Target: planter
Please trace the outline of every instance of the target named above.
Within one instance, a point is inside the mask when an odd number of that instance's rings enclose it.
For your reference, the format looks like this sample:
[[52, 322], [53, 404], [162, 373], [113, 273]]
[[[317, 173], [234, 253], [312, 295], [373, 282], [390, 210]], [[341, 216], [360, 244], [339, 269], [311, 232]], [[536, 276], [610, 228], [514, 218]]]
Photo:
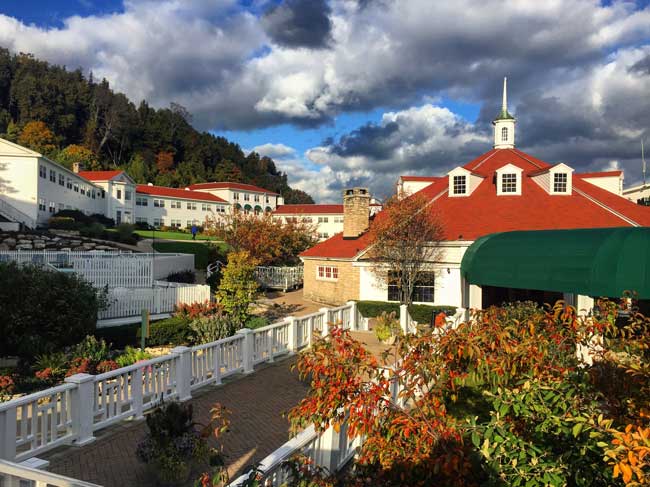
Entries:
[[382, 340], [381, 339], [381, 343], [385, 345], [392, 345], [394, 344], [396, 340], [396, 336], [392, 335], [394, 336], [390, 336], [388, 339]]

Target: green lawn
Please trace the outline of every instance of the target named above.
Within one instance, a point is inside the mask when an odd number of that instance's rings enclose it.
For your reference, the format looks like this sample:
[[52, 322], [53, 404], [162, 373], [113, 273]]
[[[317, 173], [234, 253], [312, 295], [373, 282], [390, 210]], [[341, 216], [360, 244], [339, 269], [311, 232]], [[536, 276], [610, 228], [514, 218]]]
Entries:
[[[153, 239], [151, 238], [166, 240], [192, 240], [192, 235], [190, 233], [167, 231], [139, 230], [134, 230], [137, 234], [144, 238]], [[196, 240], [216, 240], [215, 237], [207, 236], [208, 235], [197, 234]]]
[[[156, 237], [156, 240], [153, 244], [154, 249], [159, 252], [178, 253], [186, 253], [195, 255], [195, 269], [205, 270], [209, 262], [209, 255], [208, 246], [206, 243], [192, 242], [172, 242], [158, 241]], [[222, 252], [227, 247], [225, 243], [221, 242], [213, 244], [218, 246]]]

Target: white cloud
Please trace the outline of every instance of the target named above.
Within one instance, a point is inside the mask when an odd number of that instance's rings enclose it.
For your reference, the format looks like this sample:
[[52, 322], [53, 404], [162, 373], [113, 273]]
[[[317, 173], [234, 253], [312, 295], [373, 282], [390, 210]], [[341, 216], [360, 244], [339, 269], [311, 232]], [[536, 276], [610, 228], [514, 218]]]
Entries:
[[265, 156], [276, 159], [281, 159], [295, 156], [296, 150], [293, 148], [281, 143], [264, 143], [266, 144], [259, 145], [253, 148], [252, 151], [256, 152], [262, 156]]

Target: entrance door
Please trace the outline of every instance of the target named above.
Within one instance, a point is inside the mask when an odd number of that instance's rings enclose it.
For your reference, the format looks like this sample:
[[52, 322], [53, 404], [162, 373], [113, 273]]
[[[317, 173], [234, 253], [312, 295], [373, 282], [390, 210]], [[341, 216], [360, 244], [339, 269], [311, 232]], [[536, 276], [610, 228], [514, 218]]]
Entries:
[[122, 221], [122, 214], [121, 210], [116, 210], [116, 216], [115, 221], [116, 225], [119, 225]]

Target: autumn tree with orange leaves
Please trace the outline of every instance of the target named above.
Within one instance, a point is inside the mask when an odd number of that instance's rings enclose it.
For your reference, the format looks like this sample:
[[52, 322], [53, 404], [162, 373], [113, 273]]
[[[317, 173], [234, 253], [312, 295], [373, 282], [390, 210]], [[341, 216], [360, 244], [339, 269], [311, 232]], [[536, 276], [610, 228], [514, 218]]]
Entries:
[[245, 251], [261, 265], [289, 265], [297, 263], [299, 253], [314, 245], [317, 241], [315, 227], [307, 222], [295, 221], [286, 222], [267, 213], [262, 214], [246, 213], [242, 211], [236, 211], [226, 216], [217, 216], [207, 219], [204, 229], [204, 234], [215, 236], [225, 242], [235, 251]]
[[[583, 318], [563, 302], [542, 309], [529, 302], [475, 312], [469, 321], [448, 329], [441, 321], [435, 333], [404, 336], [381, 359], [372, 355], [347, 332], [335, 327], [328, 339], [318, 340], [298, 358], [297, 368], [301, 377], [311, 381], [311, 391], [289, 414], [294, 432], [312, 424], [319, 432], [332, 425], [337, 430], [346, 421], [349, 436], [365, 438], [355, 465], [340, 485], [424, 486], [437, 485], [453, 486], [504, 485], [537, 486], [558, 485], [583, 486], [648, 485], [650, 471], [649, 360], [649, 320], [640, 315], [618, 316], [616, 307], [604, 301], [599, 304], [593, 317]], [[576, 353], [578, 345], [590, 347], [593, 363], [582, 363]], [[395, 382], [399, 391], [397, 397], [392, 393]], [[599, 337], [599, 346], [594, 346], [594, 336]]]
[[43, 121], [32, 121], [25, 124], [17, 140], [18, 144], [27, 147], [44, 155], [51, 155], [55, 152], [57, 147], [56, 138], [54, 134]]
[[414, 289], [419, 280], [423, 277], [425, 272], [434, 273], [432, 263], [440, 260], [441, 252], [439, 243], [443, 238], [443, 228], [431, 199], [419, 193], [409, 195], [399, 192], [385, 202], [383, 211], [375, 218], [369, 230], [368, 256], [375, 262], [372, 271], [381, 282], [393, 282], [398, 286], [400, 302], [407, 305], [412, 302]]

